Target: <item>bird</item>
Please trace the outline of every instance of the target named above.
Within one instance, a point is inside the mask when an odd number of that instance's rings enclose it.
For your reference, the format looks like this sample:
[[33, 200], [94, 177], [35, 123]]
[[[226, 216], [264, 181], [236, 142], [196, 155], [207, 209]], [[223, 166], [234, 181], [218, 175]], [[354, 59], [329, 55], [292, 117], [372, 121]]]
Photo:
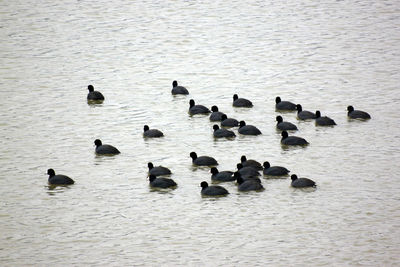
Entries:
[[212, 172], [211, 179], [214, 181], [224, 182], [229, 181], [234, 181], [235, 179], [232, 171], [222, 171], [220, 172], [216, 167], [212, 167], [210, 170], [211, 174]]
[[301, 120], [315, 119], [315, 113], [309, 111], [303, 110], [301, 104], [297, 104], [296, 106], [297, 108], [297, 118]]
[[214, 158], [207, 156], [200, 156], [199, 158], [195, 152], [191, 152], [190, 155], [191, 159], [192, 157], [192, 162], [194, 165], [201, 166], [207, 166], [218, 165], [218, 163]]
[[244, 167], [243, 166], [241, 163], [238, 163], [237, 166], [238, 171], [243, 178], [254, 177], [260, 176], [260, 173], [254, 168], [250, 166]]
[[225, 138], [234, 137], [236, 136], [234, 132], [223, 128], [219, 128], [219, 126], [215, 124], [213, 127], [214, 133], [213, 131], [213, 136], [217, 138], [222, 138], [227, 137]]
[[298, 130], [297, 126], [290, 122], [284, 121], [283, 122], [283, 118], [281, 116], [277, 116], [276, 119], [277, 123], [276, 127], [280, 130], [287, 130], [285, 131], [292, 130]]
[[297, 110], [296, 109], [296, 104], [293, 103], [289, 101], [281, 101], [281, 99], [278, 95], [275, 100], [275, 106], [276, 110], [291, 111]]
[[238, 177], [237, 178], [238, 190], [241, 191], [259, 191], [264, 190], [264, 188], [260, 182], [254, 179], [249, 179], [245, 180], [240, 176]]
[[241, 158], [241, 163], [243, 167], [252, 167], [257, 170], [263, 170], [263, 168], [261, 164], [257, 161], [252, 159], [246, 159], [248, 158], [244, 155], [242, 155]]
[[190, 105], [189, 109], [189, 113], [190, 115], [201, 114], [207, 114], [211, 112], [208, 108], [202, 105], [195, 105], [195, 101], [192, 99], [191, 98], [189, 102]]
[[226, 114], [223, 114], [221, 117], [221, 126], [224, 127], [235, 127], [239, 125], [239, 123], [236, 119], [232, 118], [227, 118]]
[[74, 180], [69, 177], [65, 175], [59, 174], [56, 175], [54, 170], [52, 169], [48, 169], [47, 172], [48, 176], [49, 174], [48, 182], [49, 184], [54, 185], [65, 185], [74, 184]]
[[238, 96], [239, 95], [235, 94], [233, 96], [233, 106], [236, 107], [244, 107], [249, 108], [253, 107], [253, 105], [251, 101], [247, 99], [243, 98], [238, 98]]
[[243, 179], [244, 180], [254, 180], [258, 182], [259, 183], [261, 183], [261, 181], [259, 177], [255, 176], [243, 176], [239, 171], [235, 171], [233, 175], [236, 181], [239, 177]]
[[98, 91], [95, 91], [93, 85], [88, 85], [88, 88], [89, 92], [87, 96], [87, 100], [97, 101], [101, 101], [105, 99], [102, 93]]
[[317, 110], [315, 114], [316, 114], [316, 122], [315, 120], [316, 125], [321, 126], [331, 126], [336, 125], [335, 121], [332, 119], [326, 116], [321, 117], [321, 114], [319, 110]]
[[98, 154], [112, 155], [119, 154], [120, 152], [118, 149], [111, 145], [105, 144], [103, 145], [101, 140], [97, 139], [94, 141], [95, 147], [96, 145], [95, 153]]
[[291, 186], [297, 188], [312, 187], [316, 187], [316, 183], [310, 179], [306, 178], [298, 178], [296, 174], [292, 174], [294, 175], [291, 175]]
[[290, 171], [284, 167], [278, 166], [270, 166], [270, 163], [267, 161], [266, 160], [263, 164], [264, 168], [263, 173], [264, 175], [273, 176], [281, 176], [288, 175], [288, 174]]
[[200, 185], [202, 187], [201, 194], [207, 196], [224, 196], [229, 194], [228, 189], [227, 191], [224, 187], [216, 185], [211, 186], [210, 187], [206, 181], [202, 181]]
[[176, 182], [173, 180], [169, 178], [159, 177], [158, 178], [154, 175], [150, 175], [149, 178], [149, 184], [151, 187], [162, 188], [168, 188], [177, 186]]
[[358, 110], [354, 110], [354, 107], [350, 105], [350, 106], [347, 107], [348, 113], [348, 117], [354, 119], [365, 119], [363, 120], [371, 119], [371, 116], [366, 112]]
[[214, 105], [214, 106], [211, 107], [211, 110], [212, 112], [209, 118], [211, 122], [212, 121], [220, 121], [222, 120], [222, 116], [224, 115], [226, 116], [226, 114], [223, 114], [225, 113], [219, 111], [218, 107]]
[[160, 166], [154, 167], [153, 163], [152, 162], [148, 162], [148, 167], [150, 176], [151, 175], [157, 176], [166, 175], [170, 175], [171, 173], [170, 169], [166, 168], [167, 167]]
[[150, 129], [148, 125], [144, 125], [144, 129], [143, 136], [146, 137], [161, 137], [165, 135], [159, 130], [157, 129]]
[[281, 141], [282, 144], [285, 145], [308, 145], [309, 143], [303, 138], [295, 136], [288, 136], [288, 134], [286, 131], [282, 131], [281, 136], [282, 136]]
[[188, 95], [189, 94], [188, 90], [184, 87], [183, 86], [179, 86], [177, 81], [175, 79], [172, 84], [173, 89], [172, 87], [171, 93], [174, 95], [180, 94], [184, 95]]
[[262, 134], [260, 130], [256, 127], [252, 125], [246, 125], [245, 121], [240, 121], [239, 126], [239, 130], [237, 131], [241, 134], [246, 135], [258, 135]]

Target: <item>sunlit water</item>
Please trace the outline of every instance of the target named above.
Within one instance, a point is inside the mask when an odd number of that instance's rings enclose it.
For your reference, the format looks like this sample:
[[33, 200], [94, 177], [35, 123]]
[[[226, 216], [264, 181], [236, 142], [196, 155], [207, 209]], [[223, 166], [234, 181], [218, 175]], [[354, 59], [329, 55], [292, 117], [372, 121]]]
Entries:
[[[65, 1], [4, 1], [0, 7], [0, 86], [0, 204], [0, 266], [124, 266], [139, 265], [254, 266], [397, 266], [400, 249], [399, 147], [400, 13], [399, 1], [294, 1], [287, 3], [256, 1]], [[209, 168], [193, 168], [189, 155], [191, 151], [216, 157], [220, 170], [234, 170], [241, 156], [284, 166], [300, 176], [312, 178], [318, 185], [315, 190], [296, 190], [290, 187], [290, 179], [263, 179], [264, 192], [239, 193], [234, 183], [223, 184], [232, 194], [223, 198], [201, 198], [199, 183], [204, 180], [210, 182]], [[280, 146], [280, 136], [275, 127], [274, 98], [279, 95], [283, 99], [302, 104], [305, 110], [318, 110], [334, 119], [338, 125], [334, 127], [316, 127], [313, 122], [298, 122], [294, 113], [283, 113], [284, 119], [296, 123], [300, 130], [295, 134], [306, 138], [311, 144], [305, 148], [285, 149]], [[209, 107], [216, 105], [229, 116], [257, 126], [264, 133], [259, 137], [238, 136], [233, 140], [213, 140], [212, 125], [207, 116], [188, 116], [188, 103], [190, 98]], [[178, 186], [176, 190], [154, 191], [148, 187], [147, 166], [148, 161], [169, 167]], [[48, 168], [71, 177], [77, 182], [73, 186], [48, 188], [46, 172]], [[93, 141], [97, 138], [116, 147], [123, 153], [114, 157], [95, 156]], [[372, 121], [348, 121], [345, 109], [349, 104], [371, 113]], [[87, 84], [92, 84], [107, 97], [103, 104], [87, 105]], [[166, 136], [160, 139], [142, 139], [143, 124], [162, 130]], [[251, 109], [232, 108], [233, 93], [251, 100], [255, 106]], [[173, 79], [188, 88], [190, 95], [173, 97], [170, 93]]]

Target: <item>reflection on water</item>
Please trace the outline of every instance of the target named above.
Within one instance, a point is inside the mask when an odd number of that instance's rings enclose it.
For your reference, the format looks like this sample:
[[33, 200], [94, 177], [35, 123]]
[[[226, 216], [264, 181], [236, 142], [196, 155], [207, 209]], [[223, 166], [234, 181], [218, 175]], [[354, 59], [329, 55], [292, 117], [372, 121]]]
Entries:
[[[397, 32], [399, 25], [397, 3], [393, 1], [257, 3], [253, 1], [148, 3], [112, 1], [78, 2], [74, 5], [44, 1], [39, 4], [28, 1], [8, 1], [2, 8], [0, 88], [0, 158], [1, 234], [0, 266], [48, 265], [55, 266], [117, 265], [286, 266], [398, 266], [399, 230], [399, 185], [396, 175], [400, 161], [397, 98], [399, 63]], [[193, 166], [190, 151], [217, 158], [220, 170], [235, 170], [241, 155], [287, 167], [291, 172], [316, 181], [317, 189], [295, 189], [290, 187], [290, 179], [262, 177], [263, 192], [239, 193], [235, 181], [222, 184], [231, 193], [223, 198], [202, 197], [200, 182], [211, 182], [210, 168]], [[236, 139], [214, 139], [210, 115], [188, 115], [190, 98], [209, 108], [214, 104], [228, 116], [255, 126], [263, 133], [258, 136], [243, 136], [234, 128]], [[321, 110], [338, 124], [334, 127], [316, 127], [314, 121], [298, 121], [295, 112], [276, 112], [275, 96], [301, 104], [309, 110]], [[149, 187], [147, 161], [171, 168], [171, 177], [179, 186], [173, 190], [156, 190]], [[276, 115], [297, 125], [299, 130], [294, 133], [310, 142], [308, 147], [280, 146], [281, 134], [276, 128]], [[42, 171], [51, 167], [75, 179], [74, 186], [48, 186]], [[113, 157], [96, 155], [93, 141], [97, 138], [116, 146], [122, 153]], [[347, 119], [347, 105], [352, 105], [371, 114], [369, 122]], [[101, 104], [86, 101], [88, 84], [92, 84], [107, 97]], [[252, 101], [254, 106], [249, 109], [233, 108], [231, 96], [235, 93]], [[166, 134], [162, 139], [143, 139], [143, 127], [146, 123]], [[190, 96], [171, 95], [171, 83], [175, 79], [189, 90]]]
[[50, 195], [54, 195], [58, 193], [62, 193], [66, 190], [70, 189], [71, 185], [49, 185], [45, 187], [47, 188], [47, 194]]

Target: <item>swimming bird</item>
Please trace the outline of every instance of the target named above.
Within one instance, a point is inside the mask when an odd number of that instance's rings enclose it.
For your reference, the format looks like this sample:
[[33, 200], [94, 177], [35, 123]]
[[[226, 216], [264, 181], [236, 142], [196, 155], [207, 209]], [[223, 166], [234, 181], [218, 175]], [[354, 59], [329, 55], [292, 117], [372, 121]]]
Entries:
[[236, 181], [237, 181], [239, 191], [259, 191], [264, 190], [264, 188], [261, 183], [254, 179], [249, 179], [245, 180], [241, 177], [239, 176]]
[[288, 134], [286, 131], [282, 131], [281, 136], [282, 136], [281, 141], [282, 144], [287, 145], [305, 145], [309, 144], [305, 139], [300, 137], [294, 136], [288, 136]]
[[154, 167], [153, 163], [151, 162], [148, 163], [149, 174], [152, 175], [157, 176], [166, 175], [170, 175], [171, 173], [170, 169], [166, 168], [167, 167], [160, 166]]
[[219, 126], [215, 124], [213, 127], [214, 133], [213, 131], [213, 136], [217, 138], [222, 138], [227, 137], [225, 138], [234, 137], [236, 136], [234, 132], [223, 128], [219, 128]]
[[232, 118], [227, 118], [226, 114], [223, 114], [221, 117], [221, 126], [224, 127], [235, 127], [239, 125], [239, 123], [236, 119]]
[[212, 167], [210, 170], [211, 174], [212, 172], [211, 179], [214, 181], [225, 182], [230, 181], [234, 181], [235, 179], [233, 176], [233, 172], [231, 171], [223, 171], [219, 172], [219, 171], [216, 167]]
[[239, 126], [240, 124], [238, 132], [241, 134], [246, 135], [258, 135], [262, 134], [260, 130], [256, 127], [252, 125], [246, 125], [245, 121], [240, 121]]
[[230, 193], [226, 190], [224, 187], [216, 185], [211, 186], [210, 187], [206, 181], [202, 181], [200, 185], [202, 187], [201, 194], [207, 196], [224, 196]]
[[306, 178], [298, 178], [297, 175], [293, 174], [291, 177], [292, 183], [291, 181], [291, 186], [296, 188], [311, 187], [315, 187], [316, 185], [316, 183], [310, 179]]
[[257, 170], [263, 170], [263, 168], [261, 164], [257, 161], [252, 159], [246, 159], [248, 158], [244, 155], [242, 155], [241, 158], [241, 163], [243, 167], [252, 167]]
[[319, 110], [317, 110], [315, 114], [316, 114], [316, 125], [321, 126], [331, 126], [336, 125], [335, 121], [332, 119], [326, 116], [321, 117], [321, 114]]
[[149, 178], [149, 184], [151, 187], [162, 188], [168, 188], [177, 186], [176, 182], [173, 180], [169, 178], [158, 177], [158, 178], [154, 175], [150, 175]]
[[192, 162], [194, 165], [201, 166], [207, 166], [218, 165], [218, 163], [214, 158], [207, 156], [200, 156], [199, 158], [195, 152], [191, 152], [190, 155], [191, 159], [192, 157]]
[[160, 130], [156, 129], [150, 129], [148, 125], [144, 125], [144, 129], [143, 136], [146, 137], [162, 137], [163, 135], [163, 134]]
[[177, 81], [173, 81], [172, 86], [173, 87], [171, 91], [172, 94], [174, 95], [181, 94], [185, 95], [189, 94], [188, 90], [185, 87], [181, 86], [178, 85]]
[[298, 130], [297, 126], [290, 122], [284, 121], [283, 122], [283, 118], [281, 116], [277, 116], [276, 119], [277, 123], [276, 127], [280, 130], [287, 130], [285, 131], [292, 130]]
[[98, 154], [109, 155], [119, 154], [120, 152], [118, 149], [111, 145], [105, 144], [103, 145], [101, 140], [97, 139], [94, 142], [94, 143], [96, 147], [95, 151], [97, 155]]
[[290, 171], [284, 167], [278, 166], [270, 166], [270, 163], [267, 161], [266, 160], [263, 164], [264, 168], [263, 173], [264, 175], [275, 176], [282, 176], [287, 175]]
[[193, 115], [198, 114], [207, 114], [211, 112], [208, 108], [202, 105], [195, 105], [195, 102], [192, 98], [189, 102], [190, 105], [189, 110], [189, 114]]
[[88, 88], [89, 92], [87, 96], [87, 100], [100, 101], [104, 100], [105, 99], [101, 92], [97, 91], [95, 91], [93, 85], [88, 85]]
[[233, 96], [233, 106], [236, 107], [242, 107], [251, 108], [253, 105], [251, 101], [247, 99], [243, 98], [238, 98], [238, 96], [239, 95], [235, 94]]
[[353, 119], [362, 119], [366, 120], [371, 118], [371, 116], [366, 112], [358, 110], [354, 110], [354, 108], [353, 106], [349, 106], [347, 107], [348, 113], [348, 117], [352, 118]]
[[47, 172], [48, 176], [49, 174], [48, 182], [49, 184], [54, 185], [65, 185], [74, 184], [74, 180], [69, 177], [65, 175], [59, 174], [56, 175], [54, 170], [52, 169], [48, 169]]
[[214, 105], [214, 106], [211, 107], [211, 110], [212, 112], [209, 118], [211, 122], [212, 121], [220, 121], [222, 120], [222, 116], [225, 115], [225, 116], [227, 115], [219, 111], [218, 107]]
[[275, 100], [276, 105], [275, 106], [276, 110], [291, 111], [297, 110], [296, 109], [296, 104], [293, 103], [289, 101], [281, 101], [281, 99], [278, 95]]
[[258, 182], [259, 183], [261, 183], [261, 179], [259, 177], [255, 176], [243, 176], [239, 171], [235, 171], [233, 175], [236, 181], [239, 177], [244, 180], [254, 180]]
[[244, 167], [243, 166], [241, 163], [238, 163], [237, 166], [238, 171], [243, 178], [254, 177], [260, 176], [260, 173], [254, 168], [250, 166]]
[[298, 104], [296, 105], [297, 109], [297, 118], [301, 120], [314, 119], [315, 119], [315, 113], [309, 111], [303, 110], [301, 104]]

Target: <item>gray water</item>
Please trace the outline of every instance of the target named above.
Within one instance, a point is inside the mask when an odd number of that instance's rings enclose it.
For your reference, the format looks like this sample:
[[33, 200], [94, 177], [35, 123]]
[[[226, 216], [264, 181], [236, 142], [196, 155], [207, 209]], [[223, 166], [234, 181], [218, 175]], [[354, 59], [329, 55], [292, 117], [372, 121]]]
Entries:
[[[0, 29], [0, 146], [0, 266], [7, 266], [283, 266], [399, 266], [400, 239], [399, 153], [400, 5], [398, 1], [294, 1], [285, 3], [260, 1], [14, 1], [1, 2]], [[262, 179], [265, 192], [238, 193], [235, 183], [223, 183], [231, 194], [223, 198], [202, 198], [199, 183], [210, 180], [209, 168], [193, 168], [189, 155], [191, 151], [216, 157], [220, 170], [234, 170], [241, 156], [284, 166], [299, 176], [313, 179], [319, 185], [313, 190], [297, 190], [290, 187], [290, 179]], [[325, 128], [317, 127], [312, 121], [298, 122], [295, 113], [283, 113], [284, 119], [299, 125], [297, 135], [306, 138], [311, 144], [305, 148], [286, 149], [280, 146], [280, 136], [275, 127], [274, 99], [279, 95], [283, 99], [302, 104], [305, 110], [318, 110], [334, 119], [338, 126]], [[189, 116], [187, 112], [190, 98], [209, 107], [216, 105], [229, 116], [257, 126], [264, 134], [256, 137], [238, 135], [234, 140], [213, 140], [212, 125], [207, 116]], [[178, 186], [176, 190], [156, 191], [149, 188], [147, 177], [148, 161], [169, 167]], [[49, 188], [46, 173], [48, 168], [71, 177], [77, 182], [73, 186]], [[93, 142], [97, 138], [117, 147], [122, 153], [114, 157], [95, 156]], [[92, 84], [107, 97], [101, 105], [87, 105], [87, 84]], [[347, 119], [346, 107], [350, 104], [371, 114], [372, 119], [366, 122]], [[162, 130], [166, 136], [160, 139], [142, 139], [143, 124]], [[251, 109], [232, 108], [233, 93], [251, 100], [255, 106]], [[190, 96], [172, 96], [170, 92], [173, 79], [189, 89]]]

